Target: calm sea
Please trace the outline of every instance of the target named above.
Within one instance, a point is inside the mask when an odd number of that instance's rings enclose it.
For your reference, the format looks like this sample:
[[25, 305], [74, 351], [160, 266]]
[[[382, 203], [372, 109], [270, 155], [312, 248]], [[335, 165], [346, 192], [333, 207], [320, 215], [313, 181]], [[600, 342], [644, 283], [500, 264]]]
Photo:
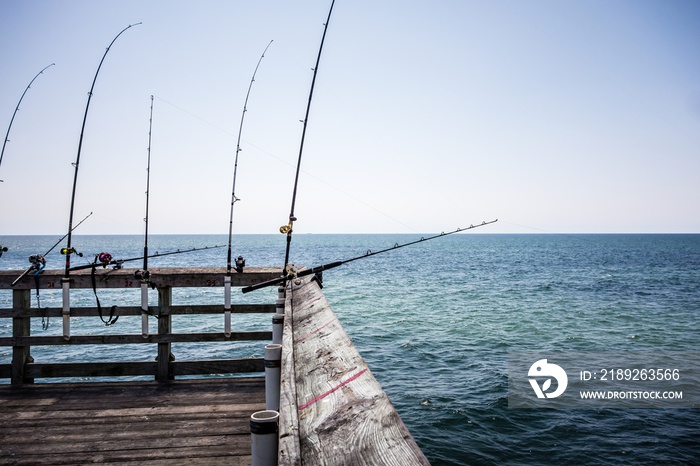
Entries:
[[[638, 464], [700, 464], [700, 409], [514, 409], [508, 407], [508, 354], [513, 351], [543, 352], [551, 355], [566, 351], [691, 352], [700, 351], [700, 235], [496, 235], [467, 233], [448, 236], [348, 264], [324, 273], [324, 292], [347, 331], [433, 465]], [[292, 245], [292, 261], [301, 265], [314, 265], [352, 257], [415, 239], [421, 235], [296, 235]], [[235, 237], [234, 255], [244, 255], [248, 266], [281, 265], [284, 257], [284, 235], [245, 235]], [[119, 258], [139, 256], [143, 247], [138, 236], [76, 236], [72, 243], [85, 254], [84, 263], [103, 250]], [[1, 269], [25, 269], [29, 254], [44, 253], [58, 237], [0, 237], [9, 250], [0, 259]], [[149, 266], [225, 266], [225, 248], [152, 259]], [[226, 243], [225, 236], [162, 236], [152, 236], [149, 243], [151, 253]], [[109, 330], [91, 318], [75, 323], [74, 332], [138, 332], [140, 323], [125, 318]], [[174, 302], [223, 302], [221, 290], [178, 290]], [[138, 291], [102, 292], [101, 303], [139, 305]], [[176, 330], [218, 331], [222, 318], [182, 323]], [[216, 356], [205, 345], [175, 348], [180, 359]], [[269, 329], [269, 316], [249, 316], [234, 323], [242, 329]], [[84, 349], [62, 348], [58, 358], [88, 360], [96, 354]], [[235, 299], [274, 302], [274, 290], [261, 290]], [[42, 291], [41, 306], [61, 307], [59, 294]], [[60, 322], [56, 318], [45, 331], [37, 321], [32, 334], [60, 334]], [[246, 356], [263, 354], [256, 342], [231, 351]], [[140, 348], [126, 348], [118, 357], [147, 358]], [[61, 268], [61, 257], [56, 250], [49, 255], [47, 268]], [[88, 291], [75, 296], [76, 304], [93, 305], [94, 299]], [[11, 297], [8, 291], [0, 291], [0, 307], [10, 307]], [[10, 362], [11, 351], [0, 349], [0, 362]], [[11, 334], [10, 322], [2, 322], [1, 335]], [[35, 348], [32, 355], [41, 360], [41, 348]]]

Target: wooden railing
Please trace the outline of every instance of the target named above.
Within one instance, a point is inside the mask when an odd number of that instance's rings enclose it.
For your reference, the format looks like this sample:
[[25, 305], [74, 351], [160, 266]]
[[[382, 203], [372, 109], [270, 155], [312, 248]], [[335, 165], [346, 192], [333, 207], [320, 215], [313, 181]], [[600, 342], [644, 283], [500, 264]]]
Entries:
[[317, 281], [310, 276], [287, 284], [282, 349], [279, 424], [279, 448], [278, 465], [283, 466], [297, 466], [303, 464], [336, 464], [429, 465], [428, 461], [417, 445], [384, 391], [355, 347], [328, 303]]
[[[151, 280], [158, 284], [158, 305], [148, 309], [158, 316], [156, 333], [144, 336], [140, 333], [71, 335], [68, 339], [60, 335], [52, 336], [31, 335], [31, 319], [62, 318], [62, 308], [31, 308], [32, 293], [36, 283], [31, 273], [13, 287], [12, 283], [22, 271], [0, 271], [0, 290], [12, 290], [12, 308], [0, 309], [0, 319], [12, 319], [12, 337], [0, 337], [0, 347], [12, 347], [12, 363], [0, 363], [0, 379], [9, 379], [13, 385], [33, 383], [35, 378], [152, 376], [161, 383], [182, 375], [228, 374], [265, 371], [262, 358], [223, 359], [176, 361], [172, 354], [170, 344], [204, 342], [213, 344], [240, 341], [271, 340], [271, 331], [232, 332], [228, 335], [222, 332], [188, 333], [172, 333], [172, 316], [216, 314], [224, 314], [222, 289], [222, 305], [173, 305], [172, 300], [172, 288], [224, 287], [224, 268], [163, 268], [151, 270]], [[35, 362], [30, 349], [37, 346], [94, 345], [121, 345], [125, 344], [156, 344], [157, 348], [153, 361], [118, 362], [102, 361], [80, 362]], [[140, 281], [134, 278], [134, 269], [104, 270], [100, 269], [95, 280], [97, 288], [127, 289], [140, 287]], [[245, 286], [280, 276], [280, 269], [268, 268], [246, 268], [243, 273], [232, 273], [232, 287]], [[235, 304], [231, 306], [231, 314], [252, 313], [275, 313], [275, 304]], [[49, 270], [42, 273], [38, 282], [40, 289], [60, 289], [63, 271]], [[89, 271], [79, 271], [71, 274], [71, 289], [92, 289], [92, 280]], [[98, 307], [70, 307], [70, 317], [98, 317]], [[139, 306], [129, 306], [116, 309], [118, 316], [141, 316], [142, 312]], [[109, 314], [109, 305], [102, 309], [103, 314]]]

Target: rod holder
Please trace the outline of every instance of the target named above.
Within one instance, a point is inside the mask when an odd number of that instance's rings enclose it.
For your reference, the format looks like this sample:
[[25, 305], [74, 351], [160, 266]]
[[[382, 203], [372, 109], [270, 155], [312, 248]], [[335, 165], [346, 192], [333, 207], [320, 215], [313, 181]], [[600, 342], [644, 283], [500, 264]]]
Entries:
[[278, 289], [278, 297], [276, 303], [276, 313], [279, 314], [284, 314], [285, 300], [285, 294], [286, 288], [283, 286], [279, 286]]
[[141, 307], [142, 313], [141, 317], [142, 325], [142, 337], [147, 338], [149, 335], [149, 323], [148, 314], [149, 310], [148, 295], [148, 284], [142, 281], [141, 286]]
[[282, 344], [269, 344], [265, 345], [264, 356], [266, 409], [271, 410], [279, 410], [280, 398], [281, 356]]
[[63, 337], [66, 341], [70, 339], [70, 278], [66, 277], [61, 279], [62, 287], [62, 301], [63, 305], [62, 309]]
[[272, 344], [282, 344], [284, 318], [284, 314], [274, 314], [272, 317]]
[[250, 425], [252, 441], [252, 466], [277, 466], [278, 462], [278, 447], [279, 443], [278, 434], [279, 412], [271, 410], [266, 410], [253, 413], [250, 419]]
[[224, 333], [227, 338], [231, 336], [231, 276], [227, 274], [224, 278], [224, 300], [225, 298], [224, 307]]

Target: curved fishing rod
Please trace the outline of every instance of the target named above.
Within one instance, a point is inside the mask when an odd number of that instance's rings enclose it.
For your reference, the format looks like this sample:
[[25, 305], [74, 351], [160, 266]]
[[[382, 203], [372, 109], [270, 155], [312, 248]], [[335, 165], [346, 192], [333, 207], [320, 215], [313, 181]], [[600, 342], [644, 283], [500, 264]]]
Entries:
[[69, 224], [67, 238], [67, 245], [64, 251], [66, 257], [65, 266], [65, 278], [69, 278], [70, 260], [70, 254], [77, 252], [72, 247], [71, 243], [72, 237], [71, 233], [72, 229], [77, 182], [82, 145], [88, 112], [96, 81], [103, 63], [114, 42], [128, 29], [134, 26], [143, 24], [139, 22], [128, 26], [118, 33], [109, 45], [104, 53], [96, 71], [89, 93], [82, 124], [77, 153], [76, 161], [73, 165], [75, 169], [73, 183], [69, 219]]
[[[9, 136], [11, 128], [17, 112], [25, 95], [30, 88], [32, 84], [44, 71], [50, 67], [56, 65], [53, 63], [44, 68], [38, 73], [34, 77], [27, 86], [20, 98], [15, 109], [12, 117], [10, 121], [0, 155], [0, 165], [1, 165], [5, 150], [6, 145], [9, 140]], [[4, 181], [0, 179], [0, 183]]]
[[[45, 257], [59, 245], [61, 241], [65, 239], [67, 235], [65, 235], [62, 237], [42, 255], [40, 254], [34, 254], [29, 257], [29, 261], [32, 265], [16, 279], [11, 283], [11, 286], [15, 286], [25, 276], [32, 271], [36, 269], [36, 274], [41, 273], [45, 266], [46, 261]], [[90, 212], [87, 216], [82, 219], [78, 224], [73, 227], [73, 231], [77, 228], [94, 213]], [[79, 255], [82, 257], [82, 254]], [[37, 293], [38, 295], [38, 288]]]
[[70, 339], [70, 258], [72, 253], [78, 253], [72, 245], [72, 229], [76, 191], [81, 151], [84, 133], [88, 112], [96, 81], [103, 63], [114, 42], [128, 29], [133, 26], [142, 24], [143, 23], [130, 24], [116, 35], [105, 51], [95, 73], [88, 97], [81, 129], [77, 154], [76, 161], [73, 165], [75, 169], [72, 189], [67, 240], [67, 246], [60, 251], [66, 256], [65, 265], [65, 274], [62, 280], [62, 293], [63, 306], [62, 310], [63, 324], [63, 336], [66, 340]]
[[241, 151], [240, 145], [241, 137], [245, 115], [247, 111], [247, 104], [258, 69], [266, 52], [274, 40], [271, 40], [263, 52], [258, 61], [252, 76], [247, 92], [240, 121], [234, 164], [234, 166], [230, 212], [230, 219], [228, 235], [227, 268], [227, 275], [231, 275], [232, 263], [232, 233], [233, 223], [234, 205], [236, 201], [241, 200], [236, 197], [235, 192], [239, 151]]
[[[69, 271], [75, 271], [101, 267], [105, 268], [109, 266], [114, 266], [114, 269], [121, 269], [123, 263], [139, 260], [144, 260], [143, 256], [134, 257], [126, 259], [114, 259], [110, 253], [102, 252], [96, 255], [96, 262], [94, 263], [70, 267]], [[178, 250], [162, 253], [157, 253], [149, 255], [148, 258], [153, 258], [198, 251], [223, 247], [226, 245], [217, 245], [213, 246], [197, 247], [185, 250]]]
[[[341, 261], [337, 261], [303, 270], [295, 273], [293, 277], [301, 277], [318, 273], [358, 260], [398, 249], [419, 243], [461, 232], [473, 229], [494, 223], [499, 220], [496, 219], [491, 221], [484, 221], [480, 224], [470, 226], [465, 228], [461, 228], [445, 233], [446, 232], [427, 237], [422, 237], [417, 240], [401, 244], [396, 243], [394, 246], [377, 251], [368, 250], [365, 254]], [[243, 288], [241, 292], [245, 293], [266, 287], [284, 283], [289, 277], [284, 276], [252, 285]]]
[[[228, 236], [227, 265], [226, 274], [224, 278], [224, 299], [225, 335], [230, 337], [231, 331], [231, 280], [232, 258], [232, 238], [234, 207], [235, 202], [239, 200], [235, 194], [238, 160], [239, 152], [241, 151], [240, 144], [244, 120], [247, 110], [247, 104], [258, 69], [268, 49], [273, 41], [271, 40], [266, 47], [260, 57], [257, 63], [251, 78], [246, 95], [240, 121], [234, 164], [230, 213], [230, 218]], [[245, 261], [241, 255], [236, 260], [236, 271], [242, 274]]]
[[324, 30], [319, 48], [310, 89], [308, 101], [304, 120], [296, 171], [293, 191], [292, 195], [291, 206], [288, 224], [280, 227], [280, 232], [287, 235], [283, 275], [285, 278], [288, 273], [287, 268], [289, 261], [290, 250], [292, 237], [293, 222], [297, 220], [295, 216], [295, 204], [304, 143], [308, 121], [313, 94], [316, 79], [323, 47], [335, 0], [333, 0], [329, 10], [327, 19], [324, 25]]

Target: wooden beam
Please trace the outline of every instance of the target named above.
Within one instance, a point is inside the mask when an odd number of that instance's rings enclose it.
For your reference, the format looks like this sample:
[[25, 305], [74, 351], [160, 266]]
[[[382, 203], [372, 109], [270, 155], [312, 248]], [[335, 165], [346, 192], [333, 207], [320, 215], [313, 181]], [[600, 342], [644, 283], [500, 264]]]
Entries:
[[[14, 307], [11, 309], [0, 309], [0, 318], [29, 317], [61, 317], [62, 313], [62, 308], [32, 308]], [[170, 308], [170, 315], [184, 315], [205, 314], [210, 315], [223, 314], [223, 305], [172, 305]], [[275, 304], [233, 304], [231, 311], [235, 314], [264, 313], [275, 313]], [[71, 309], [71, 317], [94, 317], [99, 315], [98, 307], [81, 307]], [[139, 306], [119, 306], [116, 310], [119, 316], [137, 316], [141, 314], [141, 310]], [[19, 290], [28, 292], [30, 290]]]
[[153, 334], [145, 338], [138, 334], [73, 335], [68, 341], [61, 336], [32, 336], [0, 337], [0, 347], [5, 346], [22, 347], [33, 346], [78, 345], [123, 344], [148, 344], [214, 342], [239, 341], [250, 341], [271, 340], [272, 335], [271, 331], [255, 331], [251, 332], [233, 332], [229, 338], [222, 332], [198, 333], [168, 334], [161, 335]]
[[[36, 378], [88, 377], [153, 376], [157, 376], [158, 363], [154, 361], [136, 362], [127, 362], [122, 361], [118, 362], [61, 363], [28, 363], [25, 370], [28, 377]], [[230, 374], [241, 373], [264, 372], [263, 358], [242, 358], [240, 359], [194, 360], [190, 361], [171, 361], [172, 375]]]
[[[428, 461], [418, 447], [385, 393], [348, 337], [313, 277], [305, 277], [298, 285], [292, 284], [288, 287], [285, 308], [285, 324], [288, 319], [292, 321], [293, 358], [296, 396], [286, 395], [281, 400], [296, 402], [296, 406], [280, 408], [281, 414], [296, 410], [298, 421], [298, 433], [301, 459], [297, 460], [289, 455], [284, 464], [312, 463], [317, 464], [338, 464], [429, 465]], [[286, 425], [291, 420], [281, 417], [280, 425]]]
[[[194, 268], [150, 268], [151, 281], [159, 286], [184, 287], [223, 287], [224, 278], [226, 271], [224, 267], [196, 267]], [[134, 274], [138, 269], [134, 268], [112, 269], [106, 269], [98, 268], [96, 272], [97, 278], [96, 283], [98, 288], [140, 288], [140, 281], [134, 278]], [[232, 286], [241, 287], [276, 278], [281, 276], [281, 269], [269, 267], [246, 267], [243, 273], [232, 273]], [[60, 281], [64, 274], [64, 270], [43, 270], [39, 277], [39, 289], [60, 289], [61, 285]], [[90, 269], [71, 272], [71, 289], [92, 288]], [[1, 270], [0, 275], [0, 289], [11, 289], [11, 283], [25, 271]], [[13, 289], [35, 289], [34, 274], [27, 274], [20, 282], [15, 285]]]

